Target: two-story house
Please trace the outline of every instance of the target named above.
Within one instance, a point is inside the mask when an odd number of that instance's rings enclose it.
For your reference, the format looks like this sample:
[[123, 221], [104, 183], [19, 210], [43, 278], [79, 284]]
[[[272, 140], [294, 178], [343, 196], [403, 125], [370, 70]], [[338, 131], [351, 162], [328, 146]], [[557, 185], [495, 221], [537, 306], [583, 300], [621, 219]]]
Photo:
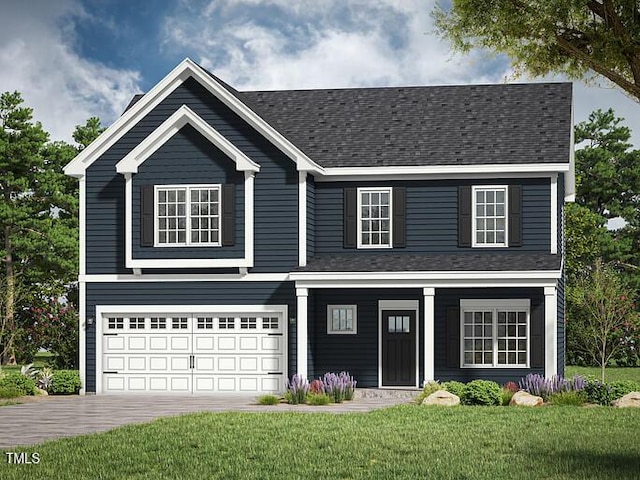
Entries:
[[362, 387], [420, 387], [425, 380], [516, 380], [532, 371], [548, 376], [564, 372], [563, 205], [574, 197], [571, 84], [559, 83], [239, 92], [187, 58], [145, 95], [136, 97], [124, 114], [66, 167], [65, 172], [80, 181], [80, 363], [85, 392], [106, 393], [146, 392], [282, 392], [290, 375], [318, 376], [328, 371], [349, 371]]

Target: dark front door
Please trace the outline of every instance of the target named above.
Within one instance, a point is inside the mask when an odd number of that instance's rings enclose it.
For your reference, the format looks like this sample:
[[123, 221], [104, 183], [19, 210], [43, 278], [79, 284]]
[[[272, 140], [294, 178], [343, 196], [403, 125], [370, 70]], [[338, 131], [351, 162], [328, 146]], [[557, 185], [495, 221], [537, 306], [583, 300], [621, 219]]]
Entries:
[[416, 315], [414, 310], [383, 310], [382, 315], [382, 386], [416, 386]]

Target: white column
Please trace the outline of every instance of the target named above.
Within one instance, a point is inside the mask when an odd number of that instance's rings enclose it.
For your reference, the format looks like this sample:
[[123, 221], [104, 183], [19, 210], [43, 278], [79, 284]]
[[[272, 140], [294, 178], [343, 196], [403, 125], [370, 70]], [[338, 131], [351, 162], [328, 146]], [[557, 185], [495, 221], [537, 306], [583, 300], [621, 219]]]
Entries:
[[299, 266], [306, 266], [307, 260], [307, 171], [299, 171], [299, 193], [298, 191], [299, 198], [299, 210], [298, 214], [299, 226]]
[[558, 175], [556, 173], [551, 176], [550, 185], [551, 204], [550, 221], [551, 222], [550, 229], [550, 236], [551, 234], [550, 243], [551, 247], [550, 252], [552, 254], [558, 254]]
[[428, 382], [429, 381], [434, 380], [435, 373], [434, 358], [434, 346], [435, 310], [434, 300], [435, 296], [435, 288], [423, 288], [424, 304], [424, 381]]
[[297, 373], [304, 377], [308, 377], [307, 356], [307, 341], [308, 333], [307, 316], [308, 314], [307, 309], [308, 289], [304, 288], [296, 288], [297, 304]]
[[245, 257], [246, 267], [253, 267], [254, 259], [254, 178], [255, 172], [249, 171], [244, 171], [244, 204], [245, 226]]
[[557, 294], [556, 287], [544, 287], [545, 304], [545, 377], [550, 378], [557, 373]]
[[[79, 372], [82, 385], [79, 394], [84, 396], [86, 392], [86, 328], [87, 324], [86, 320], [86, 282], [83, 280], [79, 280], [79, 326], [78, 324], [79, 331]], [[95, 340], [100, 342], [100, 339]]]

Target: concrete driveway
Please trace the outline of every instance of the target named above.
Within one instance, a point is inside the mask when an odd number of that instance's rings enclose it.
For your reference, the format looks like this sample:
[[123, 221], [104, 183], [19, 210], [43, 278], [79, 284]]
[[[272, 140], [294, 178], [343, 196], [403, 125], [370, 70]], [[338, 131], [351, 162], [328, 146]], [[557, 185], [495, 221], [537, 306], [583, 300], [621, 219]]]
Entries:
[[261, 406], [256, 404], [256, 398], [244, 396], [168, 396], [135, 395], [121, 396], [105, 395], [103, 396], [61, 396], [39, 397], [22, 404], [0, 407], [0, 449], [6, 449], [22, 445], [31, 445], [58, 438], [92, 433], [111, 429], [128, 424], [149, 422], [157, 418], [204, 411], [214, 412], [229, 411], [264, 412], [274, 411], [319, 412], [343, 413], [350, 412], [364, 412], [410, 401], [405, 397], [361, 397], [351, 402], [314, 407], [301, 405], [297, 406], [291, 405]]

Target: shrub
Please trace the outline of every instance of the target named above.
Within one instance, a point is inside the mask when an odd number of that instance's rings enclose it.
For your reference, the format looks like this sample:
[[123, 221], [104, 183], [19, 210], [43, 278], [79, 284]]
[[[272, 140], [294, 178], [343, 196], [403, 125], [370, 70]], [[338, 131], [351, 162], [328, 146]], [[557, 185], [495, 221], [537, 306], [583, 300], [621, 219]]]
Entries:
[[78, 370], [57, 370], [53, 372], [50, 389], [50, 393], [57, 394], [77, 394], [81, 387], [81, 382]]
[[621, 380], [608, 383], [611, 391], [611, 397], [612, 401], [616, 400], [629, 393], [635, 391], [640, 392], [640, 383], [634, 381], [628, 380]]
[[324, 385], [321, 379], [315, 379], [311, 382], [310, 387], [310, 392], [316, 394], [324, 393]]
[[3, 399], [8, 399], [23, 396], [23, 393], [17, 388], [13, 386], [3, 386], [1, 387], [0, 388], [0, 398]]
[[45, 367], [40, 370], [36, 380], [37, 387], [48, 392], [51, 388], [51, 384], [53, 376], [53, 372], [49, 367]]
[[500, 405], [502, 400], [502, 389], [496, 382], [484, 380], [474, 380], [466, 385], [463, 396], [461, 398], [461, 403], [468, 405]]
[[444, 389], [460, 398], [463, 396], [466, 388], [466, 384], [456, 381], [449, 381], [442, 384]]
[[0, 380], [0, 388], [13, 388], [20, 392], [21, 395], [34, 395], [36, 387], [34, 380], [28, 377], [16, 372], [12, 372], [3, 376]]
[[421, 393], [416, 397], [415, 402], [420, 405], [424, 400], [426, 398], [433, 393], [439, 390], [444, 389], [444, 386], [437, 381], [433, 381], [425, 382]]
[[257, 400], [259, 405], [274, 405], [278, 404], [280, 400], [279, 397], [278, 397], [274, 395], [269, 394], [265, 395], [259, 396]]
[[515, 392], [511, 389], [504, 386], [503, 388], [502, 386], [501, 401], [501, 405], [504, 406], [509, 406], [510, 403], [512, 398], [516, 392]]
[[586, 396], [584, 391], [569, 390], [571, 391], [565, 391], [554, 393], [549, 396], [549, 402], [554, 405], [563, 406], [583, 406], [586, 402]]
[[355, 392], [356, 382], [352, 376], [351, 377], [348, 372], [344, 372], [344, 371], [339, 374], [328, 372], [323, 376], [322, 381], [324, 388], [324, 392], [336, 403], [340, 403], [344, 400], [352, 400]]
[[308, 404], [317, 406], [320, 405], [325, 405], [329, 404], [332, 400], [330, 396], [324, 393], [310, 393], [307, 398]]
[[288, 390], [284, 398], [291, 404], [296, 404], [305, 403], [306, 399], [309, 389], [309, 384], [308, 379], [300, 375], [296, 374], [292, 377], [291, 382], [288, 382]]
[[38, 345], [50, 351], [53, 355], [50, 360], [55, 368], [64, 369], [77, 368], [79, 360], [78, 349], [78, 313], [74, 305], [68, 303], [64, 304], [54, 298], [40, 303], [31, 307], [28, 311], [33, 323], [31, 336], [37, 341]]
[[508, 381], [503, 387], [503, 389], [509, 390], [510, 392], [515, 393], [520, 390], [520, 388], [517, 383], [516, 383], [512, 381]]
[[585, 387], [585, 379], [579, 375], [575, 375], [572, 379], [565, 379], [564, 377], [556, 375], [548, 379], [538, 374], [528, 374], [525, 378], [521, 379], [519, 383], [521, 389], [533, 395], [541, 396], [546, 402], [552, 394], [561, 392], [576, 391], [582, 391]]

